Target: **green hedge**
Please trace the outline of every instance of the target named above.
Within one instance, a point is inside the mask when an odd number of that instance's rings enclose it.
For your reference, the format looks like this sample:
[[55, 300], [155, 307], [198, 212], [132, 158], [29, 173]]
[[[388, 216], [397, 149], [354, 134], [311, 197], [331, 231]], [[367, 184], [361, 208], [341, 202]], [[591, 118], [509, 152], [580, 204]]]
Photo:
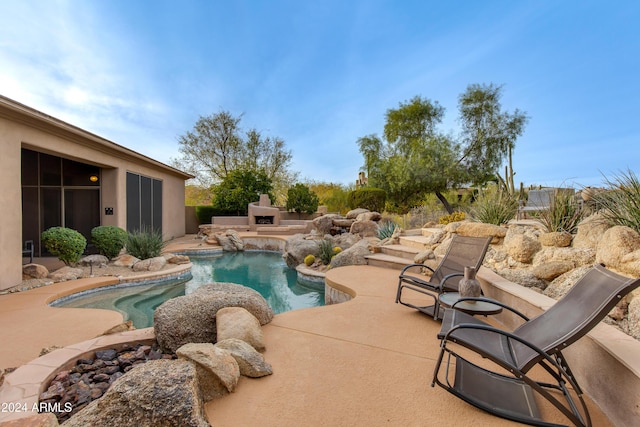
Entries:
[[383, 189], [375, 188], [365, 187], [352, 191], [349, 195], [349, 205], [350, 209], [363, 208], [377, 212], [383, 212], [386, 200], [386, 193]]
[[224, 215], [224, 213], [210, 205], [201, 205], [195, 207], [195, 212], [199, 222], [199, 224], [211, 224], [211, 218], [214, 216], [220, 216]]

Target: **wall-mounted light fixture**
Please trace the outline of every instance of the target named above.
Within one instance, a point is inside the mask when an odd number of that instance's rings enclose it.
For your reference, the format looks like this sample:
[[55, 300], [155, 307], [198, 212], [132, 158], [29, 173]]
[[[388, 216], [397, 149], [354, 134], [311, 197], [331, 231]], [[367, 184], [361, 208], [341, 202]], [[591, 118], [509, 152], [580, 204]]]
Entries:
[[97, 182], [99, 178], [98, 177], [97, 175], [91, 175], [89, 178], [90, 181], [95, 183], [96, 182]]

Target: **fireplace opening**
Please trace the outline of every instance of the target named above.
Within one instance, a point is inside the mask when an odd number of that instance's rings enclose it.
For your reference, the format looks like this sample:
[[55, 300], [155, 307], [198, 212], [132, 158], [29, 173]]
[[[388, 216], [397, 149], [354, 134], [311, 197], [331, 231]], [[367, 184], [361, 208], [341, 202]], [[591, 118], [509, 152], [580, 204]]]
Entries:
[[258, 224], [264, 225], [267, 224], [274, 224], [274, 216], [255, 216], [255, 223]]

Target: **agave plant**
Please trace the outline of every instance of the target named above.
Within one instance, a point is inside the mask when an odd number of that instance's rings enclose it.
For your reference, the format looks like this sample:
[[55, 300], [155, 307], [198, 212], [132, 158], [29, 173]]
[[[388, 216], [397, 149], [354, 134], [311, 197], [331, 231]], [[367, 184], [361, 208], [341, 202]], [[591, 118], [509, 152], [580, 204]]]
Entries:
[[571, 192], [561, 190], [557, 190], [551, 200], [550, 206], [540, 211], [536, 214], [536, 220], [540, 222], [548, 232], [559, 232], [564, 231], [573, 234], [577, 229], [578, 225], [584, 217], [584, 212], [575, 200], [575, 195]]
[[505, 224], [516, 216], [518, 206], [518, 202], [515, 196], [502, 191], [495, 191], [489, 192], [483, 191], [478, 196], [470, 212], [471, 216], [474, 221], [497, 225]]
[[378, 224], [377, 229], [377, 234], [378, 238], [382, 240], [386, 238], [390, 238], [398, 227], [396, 223], [392, 221], [386, 220], [387, 221], [382, 221]]

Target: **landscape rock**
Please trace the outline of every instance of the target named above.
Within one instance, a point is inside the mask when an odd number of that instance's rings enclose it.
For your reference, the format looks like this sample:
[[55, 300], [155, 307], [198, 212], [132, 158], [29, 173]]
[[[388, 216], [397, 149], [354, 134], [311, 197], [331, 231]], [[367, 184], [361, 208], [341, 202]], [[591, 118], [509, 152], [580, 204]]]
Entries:
[[635, 269], [633, 260], [627, 259], [625, 263], [622, 262], [623, 258], [628, 254], [640, 249], [640, 233], [626, 226], [614, 226], [605, 231], [597, 246], [596, 255], [596, 262], [601, 263], [608, 267], [626, 272], [632, 273]]
[[381, 220], [382, 219], [382, 215], [378, 212], [373, 211], [373, 212], [368, 211], [359, 214], [355, 217], [356, 221], [372, 221], [377, 222]]
[[351, 247], [359, 241], [362, 240], [360, 236], [349, 233], [344, 233], [332, 237], [333, 247], [339, 247], [343, 250], [347, 249]]
[[215, 343], [217, 339], [216, 322], [216, 314], [219, 309], [226, 307], [243, 307], [259, 320], [262, 326], [273, 319], [273, 311], [265, 299], [256, 291], [248, 287], [231, 283], [217, 282], [202, 286], [192, 293], [188, 295], [173, 298], [160, 305], [154, 312], [154, 329], [157, 340], [161, 348], [165, 351], [173, 352], [183, 345], [189, 343]]
[[492, 244], [498, 244], [506, 235], [507, 231], [506, 227], [502, 227], [491, 224], [477, 222], [465, 221], [459, 224], [454, 232], [462, 236], [475, 237], [492, 237]]
[[540, 243], [544, 246], [563, 247], [567, 247], [571, 245], [572, 237], [571, 233], [565, 232], [552, 232], [550, 233], [543, 233], [538, 236]]
[[541, 249], [541, 245], [539, 241], [531, 237], [524, 234], [514, 234], [509, 239], [505, 239], [504, 244], [505, 249], [509, 256], [518, 261], [527, 264], [531, 263], [536, 252]]
[[236, 360], [229, 351], [216, 347], [210, 343], [190, 343], [182, 346], [175, 352], [180, 359], [191, 361], [195, 364], [199, 382], [205, 402], [217, 397], [233, 392], [237, 385], [240, 375], [240, 371], [239, 366]]
[[413, 262], [418, 264], [422, 264], [426, 262], [427, 260], [436, 258], [434, 253], [433, 250], [428, 249], [423, 251], [422, 251], [415, 255], [413, 259]]
[[640, 296], [635, 296], [631, 301], [628, 306], [628, 333], [635, 338], [640, 340]]
[[204, 415], [203, 399], [199, 384], [195, 365], [185, 360], [154, 360], [137, 366], [116, 380], [102, 398], [93, 401], [65, 422], [65, 427], [132, 425], [139, 427], [173, 426], [180, 427], [210, 427]]
[[365, 256], [372, 254], [369, 250], [369, 245], [367, 240], [360, 240], [358, 243], [334, 256], [330, 263], [330, 268], [335, 268], [348, 265], [366, 265], [367, 263]]
[[106, 267], [109, 262], [109, 260], [106, 256], [98, 254], [93, 254], [82, 258], [78, 262], [78, 264], [85, 266], [102, 267]]
[[378, 224], [371, 220], [357, 220], [350, 226], [350, 234], [357, 235], [361, 237], [373, 237], [377, 236]]
[[357, 219], [358, 215], [370, 212], [368, 209], [362, 208], [357, 208], [347, 212], [345, 216], [346, 219], [353, 219], [353, 220]]
[[283, 257], [286, 263], [290, 268], [294, 268], [298, 265], [303, 263], [306, 256], [310, 254], [317, 257], [319, 254], [319, 245], [320, 239], [307, 239], [303, 234], [298, 234], [293, 236], [286, 241], [283, 253]]
[[340, 218], [340, 216], [336, 214], [328, 214], [317, 217], [312, 220], [313, 225], [320, 235], [330, 234], [331, 230], [333, 226], [333, 220], [336, 218]]
[[129, 254], [122, 254], [112, 260], [112, 264], [115, 266], [122, 267], [131, 267], [136, 263], [140, 261], [141, 260]]
[[576, 249], [569, 247], [565, 248], [553, 247], [544, 247], [534, 255], [533, 265], [544, 264], [556, 261], [562, 261], [571, 262], [575, 267], [587, 265], [591, 266], [595, 262], [596, 254], [596, 250], [589, 248], [580, 248]]
[[23, 266], [23, 279], [31, 279], [29, 278], [42, 279], [48, 277], [49, 273], [48, 269], [43, 265], [31, 263], [32, 264], [27, 264]]
[[543, 292], [543, 294], [552, 298], [558, 299], [565, 295], [574, 284], [590, 270], [593, 266], [580, 266], [561, 275], [552, 281]]
[[531, 270], [523, 269], [513, 269], [508, 268], [497, 271], [497, 274], [509, 281], [520, 284], [522, 286], [529, 288], [533, 288], [542, 290], [546, 289], [548, 283], [541, 279], [537, 278]]
[[609, 227], [602, 216], [599, 214], [594, 214], [582, 220], [578, 225], [576, 234], [573, 239], [572, 246], [574, 248], [590, 248], [596, 250], [598, 243], [602, 239], [605, 232]]
[[240, 370], [240, 374], [247, 377], [257, 378], [273, 374], [272, 366], [264, 360], [264, 356], [248, 343], [242, 340], [233, 338], [223, 340], [219, 340], [214, 347], [222, 348], [230, 352], [238, 364]]
[[43, 412], [16, 419], [4, 421], [0, 423], [0, 427], [55, 427], [59, 426], [57, 419], [53, 413], [49, 412]]
[[357, 221], [354, 219], [338, 218], [334, 218], [332, 222], [333, 226], [346, 229], [351, 227], [353, 223]]
[[574, 268], [574, 264], [572, 262], [564, 261], [553, 261], [543, 264], [539, 264], [534, 267], [533, 272], [534, 276], [540, 279], [547, 281], [551, 281], [570, 270]]
[[265, 346], [260, 321], [248, 311], [241, 307], [225, 307], [217, 310], [216, 317], [217, 339], [222, 340], [233, 338], [239, 339], [246, 342], [258, 351], [265, 351]]
[[171, 264], [181, 265], [190, 263], [190, 258], [186, 255], [179, 255], [171, 253], [165, 253], [163, 255], [168, 263]]
[[167, 260], [163, 256], [155, 257], [139, 261], [132, 265], [133, 270], [138, 272], [147, 271], [158, 271], [162, 269], [167, 264]]
[[83, 269], [75, 268], [69, 266], [65, 266], [55, 271], [50, 273], [48, 277], [52, 279], [55, 282], [67, 281], [71, 280], [75, 280], [82, 277], [83, 273]]

